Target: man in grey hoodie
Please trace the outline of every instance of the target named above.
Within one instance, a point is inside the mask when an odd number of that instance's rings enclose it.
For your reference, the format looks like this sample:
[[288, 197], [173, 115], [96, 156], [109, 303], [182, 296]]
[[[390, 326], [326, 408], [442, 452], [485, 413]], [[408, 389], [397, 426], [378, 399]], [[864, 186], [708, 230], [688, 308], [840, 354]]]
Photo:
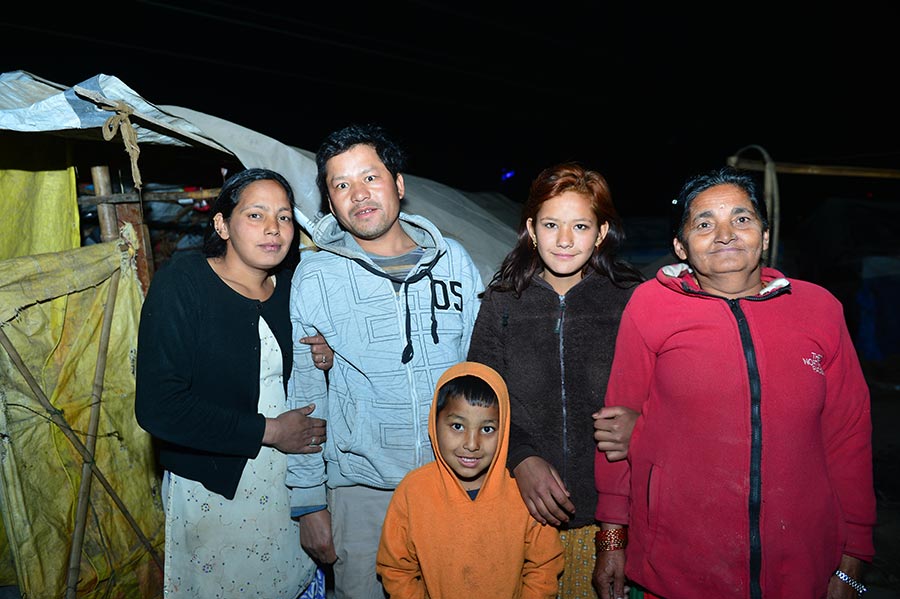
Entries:
[[385, 597], [374, 568], [383, 519], [394, 488], [407, 472], [434, 459], [427, 430], [430, 405], [437, 380], [448, 367], [465, 360], [483, 286], [480, 273], [466, 250], [455, 240], [445, 239], [431, 221], [399, 211], [405, 188], [401, 171], [404, 167], [404, 152], [379, 126], [352, 125], [328, 135], [316, 154], [318, 187], [331, 212], [314, 223], [311, 236], [318, 251], [304, 252], [292, 280], [291, 309], [294, 339], [321, 334], [334, 352], [334, 365], [328, 372], [316, 368], [309, 356], [310, 346], [299, 341], [294, 344], [294, 368], [289, 383], [289, 406], [317, 405], [313, 415], [327, 419], [327, 437], [322, 454], [291, 456], [287, 479], [292, 498], [292, 514], [301, 520], [301, 544], [319, 563], [334, 563], [336, 598], [377, 599]]

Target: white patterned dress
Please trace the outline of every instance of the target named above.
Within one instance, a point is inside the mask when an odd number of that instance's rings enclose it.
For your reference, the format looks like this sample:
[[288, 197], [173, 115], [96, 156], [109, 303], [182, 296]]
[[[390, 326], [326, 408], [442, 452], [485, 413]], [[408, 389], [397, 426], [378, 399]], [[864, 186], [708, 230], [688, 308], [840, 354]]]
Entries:
[[[200, 483], [166, 472], [166, 521], [164, 594], [167, 599], [234, 599], [238, 598], [297, 599], [314, 577], [317, 568], [300, 546], [299, 524], [290, 518], [289, 492], [285, 484], [286, 455], [273, 448], [263, 446], [255, 459], [247, 461], [233, 501], [209, 491]], [[261, 352], [259, 412], [273, 418], [286, 409], [282, 376], [282, 357], [279, 345], [264, 319], [259, 318]]]

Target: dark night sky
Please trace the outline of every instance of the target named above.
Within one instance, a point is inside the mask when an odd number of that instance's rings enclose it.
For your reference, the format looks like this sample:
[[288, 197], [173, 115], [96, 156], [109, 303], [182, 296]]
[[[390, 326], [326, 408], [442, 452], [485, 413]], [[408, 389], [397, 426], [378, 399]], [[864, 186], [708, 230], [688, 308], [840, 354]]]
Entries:
[[[687, 175], [722, 164], [745, 145], [761, 145], [776, 161], [900, 168], [900, 141], [892, 80], [897, 56], [890, 13], [853, 7], [768, 8], [758, 3], [700, 10], [681, 6], [624, 8], [586, 1], [461, 3], [407, 0], [395, 2], [297, 2], [282, 10], [273, 3], [134, 1], [111, 3], [70, 3], [61, 11], [22, 3], [0, 19], [0, 69], [25, 71], [70, 86], [100, 73], [116, 76], [151, 103], [180, 105], [220, 117], [313, 152], [326, 133], [351, 121], [379, 121], [399, 136], [411, 154], [408, 172], [470, 191], [502, 191], [516, 201], [524, 198], [528, 182], [541, 168], [559, 160], [577, 159], [606, 174], [623, 216], [657, 212]], [[830, 179], [823, 184], [855, 193], [874, 193], [876, 182]], [[824, 183], [806, 177], [801, 192]], [[501, 173], [513, 169], [516, 177], [503, 183]]]
[[[352, 121], [380, 122], [398, 136], [411, 155], [407, 172], [468, 191], [500, 191], [515, 202], [524, 200], [529, 182], [540, 169], [562, 160], [578, 160], [605, 173], [625, 224], [627, 258], [651, 263], [671, 246], [658, 222], [686, 176], [725, 164], [728, 157], [749, 146], [762, 146], [776, 162], [900, 169], [900, 124], [895, 87], [898, 57], [894, 12], [865, 4], [731, 3], [695, 8], [676, 2], [664, 7], [590, 1], [440, 3], [424, 0], [385, 2], [293, 2], [289, 8], [275, 8], [276, 3], [223, 1], [126, 0], [116, 3], [67, 3], [62, 10], [19, 0], [0, 15], [0, 72], [23, 70], [64, 85], [74, 85], [100, 73], [117, 77], [151, 103], [179, 105], [219, 117], [312, 152], [327, 133]], [[823, 284], [843, 301], [852, 330], [863, 313], [856, 304], [864, 256], [900, 254], [896, 224], [900, 209], [900, 180], [780, 174], [780, 267], [789, 275]], [[502, 173], [513, 170], [516, 176], [503, 182]]]

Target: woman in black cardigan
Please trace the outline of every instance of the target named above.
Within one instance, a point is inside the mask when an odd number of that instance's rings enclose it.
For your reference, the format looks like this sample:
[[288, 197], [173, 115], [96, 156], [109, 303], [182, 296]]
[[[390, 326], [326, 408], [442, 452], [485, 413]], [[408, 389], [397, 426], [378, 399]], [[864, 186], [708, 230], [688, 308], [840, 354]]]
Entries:
[[135, 413], [139, 424], [158, 440], [166, 518], [165, 572], [164, 587], [167, 598], [251, 595], [294, 599], [308, 587], [316, 572], [315, 563], [300, 549], [298, 524], [291, 520], [287, 489], [284, 483], [287, 453], [319, 452], [325, 437], [325, 421], [308, 416], [313, 406], [285, 412], [285, 393], [292, 360], [292, 331], [288, 308], [290, 273], [280, 269], [294, 240], [293, 194], [289, 184], [280, 174], [264, 169], [247, 169], [228, 178], [212, 208], [204, 242], [204, 256], [189, 253], [173, 259], [156, 273], [142, 308], [137, 353]]

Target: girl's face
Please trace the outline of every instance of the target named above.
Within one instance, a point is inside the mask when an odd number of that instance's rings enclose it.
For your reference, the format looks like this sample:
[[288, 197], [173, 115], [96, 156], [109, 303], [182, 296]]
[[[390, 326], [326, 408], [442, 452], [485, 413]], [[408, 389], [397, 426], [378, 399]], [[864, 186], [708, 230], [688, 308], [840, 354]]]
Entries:
[[599, 224], [588, 197], [573, 191], [566, 191], [542, 204], [535, 218], [529, 219], [526, 224], [544, 268], [541, 275], [554, 289], [558, 294], [563, 295], [581, 280], [583, 268], [608, 231], [609, 226], [606, 222]]

